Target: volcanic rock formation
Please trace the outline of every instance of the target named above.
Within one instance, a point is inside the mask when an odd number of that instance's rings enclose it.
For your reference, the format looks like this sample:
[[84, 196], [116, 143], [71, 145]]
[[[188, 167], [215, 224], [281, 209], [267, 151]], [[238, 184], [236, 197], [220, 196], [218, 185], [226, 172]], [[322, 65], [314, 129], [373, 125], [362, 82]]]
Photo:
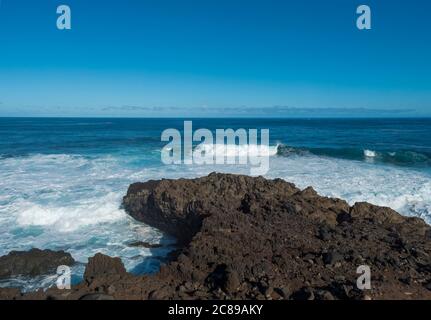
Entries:
[[[14, 295], [19, 299], [178, 299], [388, 299], [431, 299], [431, 228], [420, 218], [404, 217], [391, 209], [358, 202], [354, 207], [342, 200], [319, 196], [311, 187], [301, 191], [293, 185], [280, 179], [270, 180], [245, 176], [214, 173], [202, 178], [152, 181], [132, 184], [123, 200], [124, 209], [134, 218], [176, 237], [179, 245], [170, 262], [162, 266], [156, 275], [134, 276], [126, 272], [120, 260], [98, 255], [90, 260], [85, 273], [85, 281], [67, 292], [54, 289], [41, 293]], [[359, 266], [368, 266], [371, 271], [371, 290], [360, 290], [357, 286]], [[15, 293], [9, 290], [2, 293], [9, 298]]]

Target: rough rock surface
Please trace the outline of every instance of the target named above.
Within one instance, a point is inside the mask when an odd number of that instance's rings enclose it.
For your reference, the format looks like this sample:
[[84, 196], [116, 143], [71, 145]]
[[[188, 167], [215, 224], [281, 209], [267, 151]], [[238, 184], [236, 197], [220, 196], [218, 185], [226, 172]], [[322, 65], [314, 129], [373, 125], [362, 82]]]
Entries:
[[61, 265], [66, 265], [70, 266], [74, 264], [74, 260], [70, 254], [63, 251], [57, 251], [34, 249], [29, 250], [31, 251], [12, 251], [7, 255], [0, 257], [0, 279], [3, 279], [18, 275], [27, 276], [35, 276], [45, 274], [51, 272]]
[[[172, 261], [162, 266], [159, 273], [149, 276], [134, 276], [125, 272], [119, 260], [100, 255], [90, 260], [83, 283], [66, 292], [52, 289], [45, 293], [28, 294], [18, 297], [24, 299], [150, 299], [310, 299], [431, 299], [431, 230], [421, 219], [404, 217], [392, 210], [360, 202], [351, 207], [343, 200], [321, 197], [311, 187], [300, 191], [294, 185], [279, 179], [273, 180], [236, 175], [212, 174], [204, 178], [154, 181], [132, 184], [123, 200], [124, 207], [131, 216], [174, 236], [179, 240], [180, 246]], [[367, 265], [371, 270], [371, 290], [362, 291], [357, 288], [357, 267]]]
[[120, 258], [111, 258], [107, 256], [100, 253], [97, 253], [94, 257], [90, 258], [86, 267], [84, 275], [84, 278], [88, 283], [97, 278], [109, 276], [117, 276], [115, 275], [121, 276], [126, 274], [126, 270]]

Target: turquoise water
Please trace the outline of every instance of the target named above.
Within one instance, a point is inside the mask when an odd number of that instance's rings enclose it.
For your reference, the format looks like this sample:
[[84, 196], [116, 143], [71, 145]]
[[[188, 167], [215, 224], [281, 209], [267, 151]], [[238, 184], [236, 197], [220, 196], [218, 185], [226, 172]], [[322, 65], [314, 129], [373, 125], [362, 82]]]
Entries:
[[[33, 247], [67, 250], [79, 263], [74, 268], [75, 282], [79, 280], [88, 257], [100, 252], [122, 258], [128, 270], [138, 274], [157, 271], [161, 258], [170, 250], [173, 240], [154, 229], [130, 219], [120, 207], [121, 201], [130, 183], [152, 179], [202, 176], [214, 171], [249, 174], [247, 166], [232, 165], [216, 166], [164, 165], [160, 159], [160, 150], [167, 143], [159, 141], [162, 131], [168, 128], [182, 129], [184, 119], [60, 119], [0, 118], [0, 256], [12, 250], [26, 250]], [[345, 199], [350, 203], [365, 201], [391, 207], [406, 215], [419, 216], [431, 223], [431, 119], [297, 119], [293, 120], [273, 119], [193, 119], [193, 128], [224, 129], [254, 129], [270, 129], [270, 144], [278, 147], [278, 152], [270, 158], [270, 169], [266, 176], [272, 178], [279, 177], [293, 182], [303, 189], [311, 184], [321, 194]], [[28, 289], [51, 284], [53, 279], [45, 277], [40, 279], [12, 279], [0, 285], [18, 285]], [[136, 240], [166, 244], [162, 249], [130, 248], [129, 243]]]

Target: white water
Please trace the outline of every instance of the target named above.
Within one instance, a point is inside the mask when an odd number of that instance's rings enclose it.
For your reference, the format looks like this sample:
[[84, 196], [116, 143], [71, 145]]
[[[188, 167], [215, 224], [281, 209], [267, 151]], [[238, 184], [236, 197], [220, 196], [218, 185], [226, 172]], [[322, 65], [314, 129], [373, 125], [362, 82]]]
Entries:
[[239, 145], [231, 144], [226, 145], [224, 144], [207, 144], [203, 143], [198, 145], [193, 152], [195, 154], [204, 154], [210, 157], [215, 158], [219, 157], [234, 158], [250, 157], [251, 158], [255, 157], [274, 156], [278, 153], [278, 146], [273, 146], [250, 144]]
[[364, 156], [367, 157], [372, 158], [376, 157], [376, 152], [371, 150], [364, 150]]
[[390, 207], [407, 216], [417, 216], [423, 218], [427, 223], [431, 223], [431, 175], [427, 173], [398, 167], [378, 165], [371, 163], [328, 158], [313, 156], [307, 156], [301, 157], [295, 156], [287, 159], [276, 158], [272, 159], [270, 176], [283, 178], [294, 183], [301, 188], [312, 186], [322, 195], [344, 199], [352, 205], [356, 202], [365, 201], [377, 205]]
[[[90, 159], [81, 156], [59, 155], [37, 155], [29, 157], [1, 159], [0, 168], [0, 255], [6, 254], [12, 250], [27, 250], [33, 247], [68, 251], [79, 263], [86, 263], [88, 258], [98, 252], [122, 257], [127, 269], [133, 271], [145, 270], [151, 272], [157, 269], [156, 261], [147, 258], [153, 254], [163, 256], [170, 250], [169, 246], [161, 249], [149, 249], [129, 246], [129, 242], [138, 241], [171, 244], [173, 241], [154, 229], [133, 220], [120, 208], [121, 200], [131, 182], [146, 179], [145, 170], [135, 171], [124, 168], [117, 159], [109, 157]], [[22, 280], [27, 290], [35, 286], [34, 281]], [[83, 268], [77, 265], [75, 273], [82, 274]], [[45, 279], [35, 279], [41, 285]], [[11, 284], [20, 284], [19, 278]]]

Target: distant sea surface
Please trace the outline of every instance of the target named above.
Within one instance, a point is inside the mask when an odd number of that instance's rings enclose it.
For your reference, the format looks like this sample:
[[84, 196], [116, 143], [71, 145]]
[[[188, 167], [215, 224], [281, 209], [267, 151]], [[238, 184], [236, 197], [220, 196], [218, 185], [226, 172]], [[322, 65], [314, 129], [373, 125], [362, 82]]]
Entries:
[[[211, 166], [164, 165], [160, 159], [160, 152], [165, 143], [160, 138], [162, 131], [168, 128], [183, 129], [183, 120], [193, 120], [193, 129], [270, 129], [270, 145], [278, 147], [278, 152], [271, 157], [268, 178], [282, 178], [296, 184], [301, 188], [312, 186], [322, 195], [342, 198], [352, 204], [358, 201], [367, 201], [377, 205], [388, 206], [405, 215], [421, 217], [431, 224], [431, 119], [181, 119], [141, 119], [29, 118], [0, 118], [0, 256], [14, 250], [27, 250], [34, 247], [68, 251], [80, 263], [73, 268], [74, 282], [80, 281], [87, 258], [98, 252], [121, 257], [129, 271], [137, 274], [157, 272], [161, 259], [172, 247], [174, 240], [149, 227], [128, 217], [120, 205], [130, 183], [152, 179], [202, 176], [214, 171], [249, 174], [249, 167], [235, 165]], [[52, 284], [53, 276], [30, 280], [17, 278], [1, 282], [0, 286], [14, 285], [29, 290]], [[161, 249], [148, 249], [129, 245], [137, 241], [165, 244]]]

